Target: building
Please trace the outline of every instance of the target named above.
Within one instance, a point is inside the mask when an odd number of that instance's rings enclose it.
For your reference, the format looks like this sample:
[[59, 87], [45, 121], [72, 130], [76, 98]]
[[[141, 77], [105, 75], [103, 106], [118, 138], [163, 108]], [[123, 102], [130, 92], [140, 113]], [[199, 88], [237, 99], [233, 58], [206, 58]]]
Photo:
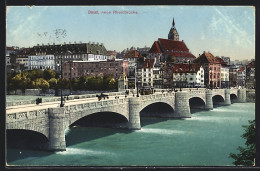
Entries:
[[28, 57], [28, 69], [31, 70], [35, 69], [39, 69], [43, 70], [48, 69], [56, 70], [57, 64], [56, 66], [55, 59], [55, 55], [51, 54], [47, 54], [43, 53], [42, 55], [32, 55]]
[[230, 62], [230, 57], [226, 57], [222, 56], [221, 59], [228, 65], [232, 64]]
[[152, 88], [153, 86], [153, 80], [154, 76], [153, 75], [154, 61], [155, 63], [154, 59], [145, 59], [143, 63], [141, 75], [141, 86], [144, 87], [148, 87]]
[[29, 69], [28, 68], [28, 55], [30, 55], [31, 49], [32, 48], [23, 48], [19, 49], [18, 47], [11, 47], [7, 48], [8, 60], [9, 60], [8, 63], [10, 63], [6, 66], [7, 72], [8, 73], [12, 71], [18, 72]]
[[154, 60], [154, 62], [155, 64], [153, 68], [153, 87], [155, 88], [162, 89], [163, 87], [163, 81], [162, 83], [163, 79], [163, 72], [161, 68], [161, 65], [157, 63], [156, 64]]
[[168, 39], [165, 39], [159, 38], [157, 42], [156, 40], [149, 51], [149, 53], [148, 57], [151, 58], [155, 58], [156, 62], [156, 63], [165, 62], [170, 58], [172, 58], [171, 61], [171, 62], [178, 63], [183, 63], [188, 61], [192, 61], [191, 62], [197, 58], [189, 51], [189, 50], [183, 40], [181, 41], [179, 41], [179, 35], [176, 28], [175, 27], [175, 23], [173, 18], [172, 26], [170, 30], [168, 35]]
[[136, 49], [139, 53], [141, 56], [146, 57], [150, 54], [149, 53], [150, 47], [146, 47], [146, 46], [142, 48], [137, 47], [137, 49]]
[[152, 58], [156, 58], [156, 61], [159, 62], [165, 62], [167, 61], [169, 57], [173, 57], [174, 61], [174, 63], [183, 63], [188, 61], [192, 61], [191, 62], [197, 58], [192, 54], [189, 51], [189, 50], [184, 42], [185, 41], [178, 41], [167, 39], [165, 39], [159, 38], [158, 41], [155, 41], [151, 48], [149, 52], [149, 57]]
[[148, 55], [149, 58], [155, 59], [155, 63], [158, 64], [163, 61], [162, 60], [163, 53], [159, 45], [158, 41], [155, 41], [151, 48], [150, 49]]
[[103, 76], [107, 75], [111, 76], [116, 79], [118, 79], [123, 73], [128, 74], [128, 61], [127, 61], [120, 59], [115, 59], [117, 60], [97, 61], [68, 61], [63, 63], [63, 78], [67, 78], [68, 79], [73, 78], [77, 78], [83, 76]]
[[244, 86], [245, 88], [246, 75], [246, 71], [245, 67], [240, 67], [237, 72], [237, 84], [238, 86], [243, 88]]
[[235, 65], [231, 65], [229, 68], [229, 86], [232, 87], [237, 87], [237, 75], [238, 67]]
[[194, 63], [201, 64], [203, 68], [205, 73], [204, 74], [204, 83], [207, 88], [221, 88], [221, 64], [217, 58], [213, 56], [210, 52], [205, 52], [204, 50], [204, 53], [197, 58], [197, 59], [193, 61]]
[[[136, 85], [136, 76], [137, 68], [141, 70], [138, 70], [141, 72], [142, 65], [140, 60], [141, 58], [143, 59], [139, 52], [136, 50], [130, 50], [128, 51], [127, 51], [123, 57], [123, 59], [128, 61], [129, 63], [129, 71], [127, 75], [128, 79], [128, 82], [131, 88]], [[138, 81], [141, 82], [141, 80]]]
[[175, 64], [173, 68], [173, 87], [187, 87], [191, 88], [198, 87], [204, 87], [204, 71], [203, 67], [199, 64]]
[[172, 26], [170, 30], [168, 35], [168, 39], [176, 41], [179, 41], [179, 35], [176, 28], [175, 27], [174, 17], [173, 19]]
[[114, 49], [114, 51], [107, 51], [108, 55], [109, 55], [109, 59], [116, 59], [116, 55], [117, 57], [118, 51], [117, 53]]
[[14, 47], [6, 47], [6, 66], [10, 67], [11, 63], [11, 57], [10, 57], [14, 52], [15, 54], [15, 50]]
[[223, 57], [219, 58], [221, 57], [216, 57], [216, 58], [221, 65], [221, 88], [229, 88], [229, 68], [228, 64], [223, 60], [225, 59], [227, 60], [225, 61], [230, 61], [228, 60], [227, 59], [227, 58], [222, 59], [224, 58]]
[[80, 43], [82, 42], [71, 44], [70, 42], [67, 44], [63, 43], [65, 44], [55, 45], [56, 44], [50, 45], [51, 44], [39, 46], [41, 45], [33, 46], [32, 51], [30, 57], [28, 60], [28, 63], [29, 69], [37, 68], [43, 70], [47, 68], [54, 69], [58, 71], [60, 70], [60, 65], [61, 59], [62, 57], [63, 62], [70, 61], [105, 61], [109, 58], [109, 54], [108, 54], [106, 49], [103, 44], [88, 42], [90, 43]]
[[246, 88], [251, 89], [255, 89], [256, 87], [255, 72], [255, 68], [256, 64], [255, 61], [250, 62], [247, 66], [246, 64]]
[[26, 58], [16, 58], [16, 64], [21, 65], [23, 65], [25, 70], [29, 69], [28, 68], [28, 58], [24, 57]]

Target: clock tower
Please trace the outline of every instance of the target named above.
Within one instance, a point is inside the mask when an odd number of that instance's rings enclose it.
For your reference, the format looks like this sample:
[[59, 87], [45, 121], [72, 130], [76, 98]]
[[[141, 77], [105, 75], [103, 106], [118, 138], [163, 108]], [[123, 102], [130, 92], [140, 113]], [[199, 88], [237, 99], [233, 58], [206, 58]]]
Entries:
[[179, 35], [175, 27], [174, 17], [173, 19], [172, 26], [170, 30], [168, 35], [168, 39], [174, 40], [175, 41], [179, 41]]

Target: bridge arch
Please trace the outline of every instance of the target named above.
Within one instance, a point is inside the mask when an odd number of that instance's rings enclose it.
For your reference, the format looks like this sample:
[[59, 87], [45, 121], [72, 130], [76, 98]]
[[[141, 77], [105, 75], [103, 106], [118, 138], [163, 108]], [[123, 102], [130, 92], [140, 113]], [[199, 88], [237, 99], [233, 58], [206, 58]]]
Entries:
[[142, 108], [139, 113], [140, 113], [140, 116], [153, 116], [162, 117], [166, 115], [169, 115], [174, 113], [174, 109], [170, 103], [160, 102], [156, 102], [148, 104], [147, 104], [143, 106], [142, 107]]
[[237, 95], [232, 93], [231, 95], [230, 93], [230, 97], [231, 103], [233, 103], [238, 99]]
[[191, 109], [192, 108], [196, 109], [194, 108], [199, 109], [197, 108], [201, 109], [204, 109], [206, 104], [205, 100], [203, 98], [199, 97], [193, 97], [189, 99], [189, 103]]
[[128, 118], [127, 118], [123, 115], [122, 114], [109, 111], [104, 111], [102, 112], [98, 112], [90, 114], [87, 115], [77, 120], [69, 125], [69, 127], [81, 125], [89, 126], [93, 126], [110, 127], [116, 127], [121, 124], [124, 123], [125, 125], [128, 121]]
[[222, 95], [214, 95], [212, 98], [213, 105], [217, 105], [222, 103], [226, 100], [225, 99]]
[[[20, 130], [27, 131], [31, 131], [41, 134], [47, 138], [48, 140], [49, 138], [49, 127], [36, 126], [38, 125], [37, 121], [35, 124], [28, 124], [29, 126], [28, 125], [25, 129], [25, 127], [21, 127], [21, 126], [16, 128], [11, 126], [13, 125], [9, 123], [6, 129], [7, 130]], [[27, 124], [22, 124], [25, 125]]]
[[67, 108], [65, 112], [66, 123], [66, 127], [68, 127], [78, 120], [89, 115], [90, 115], [102, 112], [115, 113], [119, 115], [121, 115], [126, 118], [127, 121], [129, 121], [128, 104], [126, 103], [124, 104], [123, 104], [112, 106], [108, 106], [99, 108], [95, 108], [79, 110], [74, 111]]
[[26, 129], [7, 129], [6, 132], [7, 144], [9, 147], [20, 148], [39, 149], [47, 149], [48, 147], [49, 140], [47, 136], [37, 131]]

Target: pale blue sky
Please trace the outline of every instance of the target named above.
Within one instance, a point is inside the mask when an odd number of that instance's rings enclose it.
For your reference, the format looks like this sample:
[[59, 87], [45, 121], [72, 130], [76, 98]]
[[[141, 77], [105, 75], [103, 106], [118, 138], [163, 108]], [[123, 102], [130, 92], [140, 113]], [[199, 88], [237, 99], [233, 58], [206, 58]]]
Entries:
[[[56, 6], [26, 7], [8, 7], [7, 20], [7, 37], [6, 35], [7, 46], [31, 47], [40, 44], [54, 43], [59, 44], [65, 42], [81, 42], [86, 43], [90, 41], [95, 42], [103, 43], [107, 50], [112, 50], [121, 51], [132, 46], [137, 47], [152, 46], [153, 42], [161, 38], [168, 38], [168, 33], [171, 27], [173, 16], [175, 21], [175, 25], [180, 36], [180, 40], [184, 40], [188, 48], [196, 57], [204, 51], [210, 51], [216, 56], [229, 56], [232, 60], [239, 59], [239, 60], [255, 58], [255, 9], [250, 6], [239, 7], [223, 6], [66, 6], [61, 7]], [[135, 11], [139, 14], [101, 14], [102, 11], [109, 11], [113, 12], [113, 10], [119, 11], [123, 10], [128, 11]], [[66, 36], [56, 39], [54, 31], [57, 29], [66, 29]], [[88, 14], [88, 10], [98, 10], [100, 15], [92, 14]]]

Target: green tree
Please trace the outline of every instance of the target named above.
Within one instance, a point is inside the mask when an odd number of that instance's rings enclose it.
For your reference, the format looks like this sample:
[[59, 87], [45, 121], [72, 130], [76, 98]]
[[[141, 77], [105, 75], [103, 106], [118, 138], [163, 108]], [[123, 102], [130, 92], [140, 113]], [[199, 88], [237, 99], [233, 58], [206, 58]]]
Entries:
[[28, 72], [28, 77], [33, 81], [37, 80], [35, 79], [43, 78], [43, 71], [39, 69], [34, 69]]
[[50, 88], [54, 89], [58, 86], [57, 85], [58, 82], [56, 78], [51, 78], [48, 82], [50, 86]]
[[55, 71], [48, 68], [49, 69], [45, 69], [43, 72], [43, 78], [46, 80], [50, 80], [51, 78], [55, 78], [56, 72]]
[[117, 83], [115, 79], [113, 78], [111, 78], [109, 82], [108, 87], [110, 89], [116, 89], [117, 87]]
[[44, 93], [48, 88], [49, 90], [49, 86], [50, 86], [48, 82], [47, 80], [46, 82], [46, 80], [42, 78], [37, 78], [39, 79], [36, 79], [35, 85], [36, 83], [36, 88], [42, 89]]
[[242, 147], [240, 146], [236, 149], [238, 149], [240, 153], [238, 154], [230, 153], [229, 157], [230, 157], [236, 160], [232, 163], [236, 165], [236, 166], [240, 165], [247, 166], [253, 166], [256, 152], [256, 133], [255, 120], [251, 120], [253, 121], [249, 121], [249, 126], [243, 126], [245, 131], [245, 132], [241, 137], [245, 139], [246, 139], [246, 144], [245, 142], [246, 147]]
[[174, 62], [175, 61], [175, 57], [173, 55], [170, 55], [169, 57], [168, 55], [167, 62]]

